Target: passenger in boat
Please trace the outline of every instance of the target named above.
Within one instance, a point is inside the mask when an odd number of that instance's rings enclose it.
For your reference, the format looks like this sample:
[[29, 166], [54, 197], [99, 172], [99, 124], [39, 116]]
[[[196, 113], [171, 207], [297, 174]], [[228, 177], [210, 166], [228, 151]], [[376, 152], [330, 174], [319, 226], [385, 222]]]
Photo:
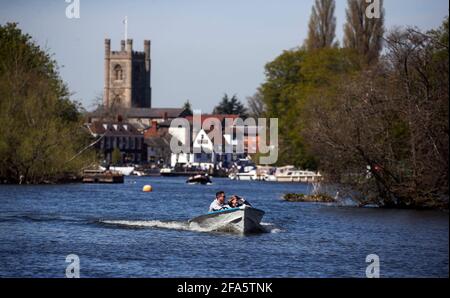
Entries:
[[220, 191], [216, 193], [216, 199], [211, 203], [209, 208], [209, 212], [219, 211], [225, 209], [229, 209], [229, 206], [225, 204], [225, 192], [221, 191]]
[[237, 208], [239, 207], [239, 203], [237, 198], [238, 197], [234, 195], [229, 199], [228, 204], [231, 208]]
[[244, 205], [251, 207], [251, 204], [244, 199], [236, 195], [233, 195], [228, 202], [228, 204], [230, 207], [231, 208], [236, 208], [240, 207]]

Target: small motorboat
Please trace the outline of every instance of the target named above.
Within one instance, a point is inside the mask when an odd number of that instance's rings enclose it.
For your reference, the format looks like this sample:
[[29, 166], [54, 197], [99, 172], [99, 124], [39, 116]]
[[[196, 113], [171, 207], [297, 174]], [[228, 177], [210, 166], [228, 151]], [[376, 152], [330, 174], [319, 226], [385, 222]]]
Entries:
[[259, 209], [258, 209], [244, 205], [237, 208], [231, 208], [213, 212], [193, 218], [189, 222], [190, 228], [198, 228], [210, 231], [231, 232], [243, 234], [262, 233], [266, 231], [261, 224], [261, 221], [265, 212]]
[[208, 175], [197, 175], [189, 177], [186, 183], [193, 184], [200, 184], [204, 185], [211, 184], [212, 182]]

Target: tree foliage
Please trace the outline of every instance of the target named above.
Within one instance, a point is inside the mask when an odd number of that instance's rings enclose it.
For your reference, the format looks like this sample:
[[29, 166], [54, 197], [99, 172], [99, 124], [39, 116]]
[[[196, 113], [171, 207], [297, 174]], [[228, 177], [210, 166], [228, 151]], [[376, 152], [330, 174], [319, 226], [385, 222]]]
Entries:
[[122, 163], [122, 157], [121, 152], [119, 148], [115, 147], [113, 151], [112, 150], [111, 163], [116, 166], [119, 165], [123, 164]]
[[254, 118], [255, 119], [260, 118], [265, 116], [266, 107], [264, 102], [263, 95], [260, 89], [258, 89], [256, 93], [252, 96], [247, 97], [247, 104], [248, 106], [249, 116]]
[[448, 207], [448, 120], [449, 114], [448, 79], [448, 19], [440, 30], [424, 33], [412, 28], [392, 31], [386, 39], [387, 46], [385, 54], [380, 61], [354, 76], [345, 76], [337, 85], [337, 93], [315, 97], [306, 108], [310, 115], [314, 115], [314, 122], [310, 117], [308, 126], [302, 133], [308, 141], [313, 153], [320, 161], [320, 166], [329, 180], [358, 191], [357, 199], [363, 204], [373, 203], [385, 207], [417, 208]]
[[311, 13], [308, 29], [309, 29], [308, 36], [305, 43], [306, 48], [310, 51], [323, 48], [331, 47], [336, 44], [334, 43], [336, 26], [335, 7], [335, 0], [316, 0]]
[[[292, 164], [304, 168], [317, 169], [317, 161], [309, 152], [304, 138], [300, 133], [305, 126], [304, 116], [304, 106], [311, 96], [323, 88], [331, 86], [340, 75], [357, 70], [359, 66], [357, 57], [353, 52], [346, 49], [330, 48], [326, 48], [311, 52], [301, 49], [286, 51], [274, 60], [266, 65], [266, 82], [261, 86], [261, 91], [266, 108], [267, 117], [279, 119], [279, 164]], [[331, 88], [326, 92], [334, 92]]]
[[[253, 99], [263, 100], [265, 117], [279, 118], [279, 165], [292, 164], [299, 167], [320, 170], [326, 180], [344, 190], [362, 205], [371, 204], [393, 208], [423, 208], [448, 207], [448, 120], [449, 114], [448, 79], [448, 16], [440, 28], [426, 32], [413, 28], [393, 30], [384, 38], [384, 10], [378, 19], [367, 18], [366, 13], [369, 4], [362, 0], [349, 0], [343, 48], [308, 46], [284, 52], [273, 61], [266, 64], [266, 79]], [[313, 9], [312, 20], [317, 18], [318, 13]], [[386, 46], [381, 57], [382, 45]]]
[[348, 5], [346, 13], [346, 23], [344, 26], [344, 46], [348, 48], [356, 50], [362, 56], [362, 61], [368, 65], [376, 62], [379, 57], [383, 45], [384, 25], [384, 17], [383, 0], [380, 0], [380, 14], [379, 18], [368, 18], [366, 15], [369, 6], [372, 3], [365, 0], [348, 0]]
[[10, 23], [0, 27], [0, 176], [0, 180], [15, 183], [39, 183], [58, 180], [68, 173], [77, 173], [83, 166], [87, 164], [92, 156], [89, 151], [75, 159], [71, 159], [77, 152], [87, 144], [89, 140], [85, 131], [81, 129], [80, 105], [70, 101], [68, 89], [59, 77], [56, 64], [49, 54], [33, 43], [30, 36], [22, 33], [16, 24]]
[[188, 116], [189, 115], [193, 115], [192, 106], [189, 100], [187, 100], [184, 104], [182, 108], [187, 111]]
[[234, 95], [230, 98], [229, 98], [228, 94], [224, 94], [224, 95], [220, 103], [214, 108], [213, 113], [216, 114], [240, 115], [243, 118], [247, 117], [247, 111], [245, 107], [239, 100], [236, 95]]

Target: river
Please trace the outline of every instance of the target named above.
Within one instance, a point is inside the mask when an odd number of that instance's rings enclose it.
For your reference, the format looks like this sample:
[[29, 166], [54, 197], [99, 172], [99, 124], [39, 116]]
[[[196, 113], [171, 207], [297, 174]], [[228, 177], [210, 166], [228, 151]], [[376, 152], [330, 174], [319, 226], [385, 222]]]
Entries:
[[[375, 254], [379, 256], [381, 277], [449, 277], [449, 212], [431, 211], [382, 210], [377, 208], [359, 208], [307, 203], [287, 203], [280, 198], [285, 193], [309, 193], [310, 187], [306, 184], [285, 184], [258, 182], [242, 182], [216, 178], [211, 186], [187, 185], [184, 178], [142, 177], [130, 177], [122, 184], [111, 185], [85, 184], [27, 186], [0, 185], [0, 277], [65, 277], [66, 255], [75, 254], [80, 258], [80, 277], [366, 277], [366, 255]], [[189, 218], [205, 213], [217, 190], [223, 190], [229, 195], [235, 193], [246, 198], [256, 207], [266, 211], [263, 221], [268, 233], [248, 236], [213, 232], [202, 232], [188, 229], [186, 223]], [[153, 185], [153, 192], [145, 193], [141, 191], [144, 184]]]

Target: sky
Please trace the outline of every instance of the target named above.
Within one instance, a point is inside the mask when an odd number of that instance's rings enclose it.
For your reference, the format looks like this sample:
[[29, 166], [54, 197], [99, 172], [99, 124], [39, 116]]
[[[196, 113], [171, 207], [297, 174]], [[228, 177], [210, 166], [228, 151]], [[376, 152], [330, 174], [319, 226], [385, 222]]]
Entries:
[[[143, 39], [152, 40], [151, 56], [152, 60], [152, 107], [181, 107], [186, 100], [190, 101], [194, 109], [200, 109], [204, 113], [209, 113], [225, 93], [231, 95], [236, 94], [241, 101], [246, 102], [246, 97], [253, 95], [264, 80], [264, 66], [284, 51], [301, 45], [306, 37], [309, 17], [314, 0], [137, 0], [133, 1], [99, 0], [94, 1], [80, 0], [80, 19], [70, 19], [66, 17], [66, 8], [72, 0], [0, 0], [0, 25], [10, 22], [18, 22], [21, 29], [32, 36], [35, 42], [52, 53], [60, 68], [60, 74], [73, 94], [72, 99], [80, 101], [87, 110], [93, 110], [95, 98], [102, 95], [104, 76], [104, 38], [111, 38], [112, 50], [118, 50], [124, 35], [123, 18], [128, 16], [128, 37], [133, 39], [134, 50], [143, 50]], [[385, 0], [386, 29], [398, 26], [416, 26], [424, 30], [439, 27], [449, 10], [448, 0]], [[336, 0], [337, 38], [341, 41], [347, 0]]]

